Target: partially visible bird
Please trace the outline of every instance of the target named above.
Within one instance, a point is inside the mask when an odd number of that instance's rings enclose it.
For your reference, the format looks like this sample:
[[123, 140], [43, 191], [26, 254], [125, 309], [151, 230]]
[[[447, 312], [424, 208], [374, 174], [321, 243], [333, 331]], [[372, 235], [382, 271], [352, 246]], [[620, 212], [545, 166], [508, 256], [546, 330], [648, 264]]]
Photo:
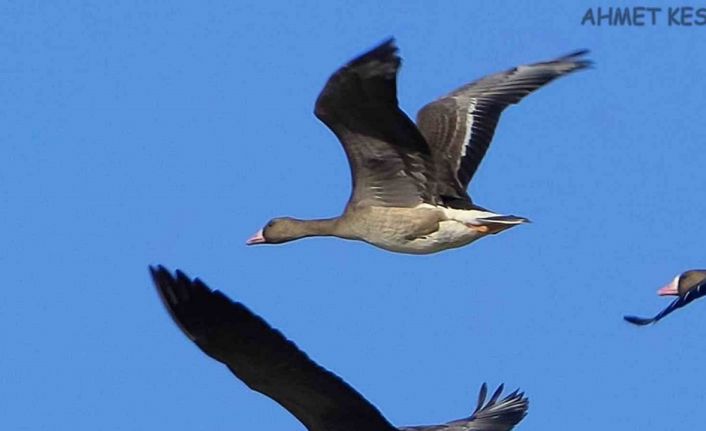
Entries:
[[658, 295], [663, 296], [677, 296], [677, 298], [664, 309], [652, 318], [644, 318], [633, 316], [624, 316], [624, 319], [629, 322], [641, 326], [655, 323], [674, 311], [705, 295], [706, 295], [706, 270], [690, 270], [676, 276], [672, 281], [657, 291]]
[[395, 428], [387, 421], [378, 410], [342, 379], [318, 365], [279, 332], [239, 302], [234, 302], [221, 292], [209, 289], [200, 279], [191, 279], [177, 269], [175, 277], [162, 266], [149, 268], [160, 296], [171, 317], [182, 330], [204, 353], [225, 365], [250, 388], [271, 398], [290, 412], [310, 431], [509, 431], [525, 417], [528, 407], [528, 399], [517, 390], [501, 399], [502, 384], [486, 403], [487, 387], [482, 384], [476, 410], [468, 417], [440, 425]]
[[347, 155], [352, 177], [352, 194], [341, 217], [316, 220], [300, 220], [288, 217], [271, 219], [247, 244], [276, 244], [312, 236], [330, 236], [363, 241], [390, 251], [414, 254], [426, 254], [463, 246], [489, 234], [494, 234], [529, 221], [523, 217], [498, 214], [474, 204], [466, 190], [489, 146], [502, 111], [544, 85], [562, 76], [589, 66], [590, 62], [581, 58], [588, 51], [579, 51], [550, 61], [521, 66], [488, 76], [466, 85], [423, 107], [418, 113], [416, 125], [398, 106], [396, 77], [401, 63], [394, 41], [390, 39], [345, 65], [331, 76], [316, 101], [315, 114], [339, 139]]

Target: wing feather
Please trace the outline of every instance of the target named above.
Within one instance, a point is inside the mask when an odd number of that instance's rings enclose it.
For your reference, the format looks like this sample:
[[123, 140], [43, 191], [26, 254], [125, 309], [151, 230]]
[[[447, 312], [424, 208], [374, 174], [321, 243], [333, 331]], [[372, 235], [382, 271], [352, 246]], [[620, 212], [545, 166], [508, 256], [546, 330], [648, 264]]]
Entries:
[[510, 431], [526, 416], [529, 405], [529, 401], [522, 392], [516, 390], [503, 398], [499, 399], [504, 387], [500, 385], [486, 403], [487, 391], [487, 386], [484, 382], [480, 390], [477, 405], [471, 416], [449, 422], [445, 424], [437, 425], [403, 427], [400, 431]]
[[350, 165], [352, 180], [352, 192], [349, 205], [411, 207], [423, 202], [435, 202], [434, 167], [429, 147], [416, 126], [398, 106], [396, 83], [397, 73], [401, 63], [394, 40], [390, 39], [343, 66], [331, 76], [318, 98], [315, 107], [315, 115], [334, 132], [344, 148]]
[[211, 290], [199, 279], [192, 280], [178, 270], [175, 277], [162, 266], [149, 269], [160, 296], [171, 317], [187, 336], [207, 355], [224, 364], [241, 380], [252, 389], [273, 399], [291, 413], [311, 431], [392, 431], [396, 430], [381, 414], [378, 410], [350, 386], [337, 376], [321, 367], [313, 361], [293, 343], [242, 304], [231, 300], [221, 292]]
[[426, 105], [418, 112], [417, 125], [431, 148], [435, 163], [436, 175], [439, 181], [438, 193], [447, 199], [462, 199], [469, 200], [466, 189], [488, 149], [501, 114], [508, 105], [517, 103], [530, 93], [561, 76], [588, 67], [591, 63], [580, 58], [588, 51], [578, 51], [551, 61], [520, 66], [504, 72], [493, 74], [459, 88], [448, 95]]

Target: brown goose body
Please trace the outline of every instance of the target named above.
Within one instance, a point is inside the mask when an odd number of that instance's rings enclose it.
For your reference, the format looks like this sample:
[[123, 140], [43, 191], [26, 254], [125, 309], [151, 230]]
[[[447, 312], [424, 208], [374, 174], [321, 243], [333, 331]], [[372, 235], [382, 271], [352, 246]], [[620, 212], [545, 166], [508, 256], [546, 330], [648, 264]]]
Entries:
[[347, 155], [352, 177], [352, 193], [344, 213], [335, 219], [305, 221], [285, 217], [273, 219], [246, 243], [251, 244], [277, 244], [311, 236], [330, 236], [363, 241], [390, 251], [415, 254], [426, 254], [463, 246], [487, 235], [497, 233], [528, 221], [525, 217], [498, 214], [475, 205], [466, 190], [489, 146], [502, 110], [560, 76], [588, 67], [589, 62], [580, 58], [587, 51], [580, 51], [551, 61], [521, 66], [485, 77], [462, 87], [422, 108], [415, 124], [398, 106], [396, 80], [401, 61], [393, 40], [389, 40], [341, 67], [330, 78], [316, 101], [315, 114], [339, 139]]
[[317, 364], [281, 333], [240, 303], [232, 301], [221, 292], [212, 290], [198, 279], [192, 280], [178, 270], [174, 276], [162, 266], [150, 270], [159, 295], [168, 312], [178, 326], [205, 354], [227, 366], [232, 373], [250, 388], [271, 398], [291, 413], [310, 431], [509, 431], [525, 417], [528, 407], [528, 400], [523, 393], [515, 391], [501, 399], [502, 385], [486, 401], [487, 387], [483, 383], [478, 399], [478, 405], [470, 416], [443, 424], [395, 428], [380, 412], [359, 393], [339, 377]]
[[[302, 220], [291, 218], [280, 218], [271, 220], [266, 227], [249, 240], [247, 244], [268, 243], [274, 244], [312, 236], [333, 236], [344, 239], [363, 241], [389, 251], [411, 254], [427, 254], [462, 246], [491, 233], [496, 233], [529, 220], [512, 216], [499, 216], [491, 212], [479, 210], [466, 210], [460, 219], [469, 218], [468, 222], [459, 222], [457, 218], [450, 217], [443, 208], [423, 204], [413, 208], [368, 206], [347, 210], [341, 217], [317, 220]], [[485, 217], [484, 225], [475, 221]], [[496, 222], [492, 217], [501, 218]], [[447, 210], [453, 213], [459, 210]]]
[[422, 245], [415, 248], [415, 242], [420, 243], [431, 237], [440, 230], [440, 224], [445, 221], [444, 212], [437, 208], [402, 208], [369, 206], [346, 212], [340, 219], [347, 238], [356, 239], [364, 241], [390, 251], [413, 253], [418, 250], [420, 253], [436, 251]]
[[676, 296], [677, 298], [664, 309], [652, 318], [645, 318], [634, 316], [623, 316], [627, 322], [642, 326], [655, 323], [676, 310], [685, 306], [693, 301], [706, 295], [706, 270], [688, 270], [674, 277], [672, 281], [663, 287], [659, 289], [657, 293], [661, 296]]

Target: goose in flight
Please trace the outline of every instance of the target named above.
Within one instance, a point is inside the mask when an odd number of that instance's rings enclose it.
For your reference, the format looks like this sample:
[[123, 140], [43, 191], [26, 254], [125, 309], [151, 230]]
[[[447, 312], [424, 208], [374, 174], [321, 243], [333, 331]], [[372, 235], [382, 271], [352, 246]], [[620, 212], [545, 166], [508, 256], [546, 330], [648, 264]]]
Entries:
[[389, 251], [414, 254], [427, 254], [466, 245], [480, 238], [529, 221], [523, 217], [497, 214], [474, 204], [466, 190], [489, 146], [502, 111], [544, 85], [562, 76], [589, 66], [590, 62], [581, 58], [588, 51], [579, 51], [550, 61], [521, 66], [485, 77], [463, 86], [423, 107], [418, 113], [416, 125], [398, 106], [396, 79], [401, 62], [394, 40], [390, 39], [343, 66], [330, 77], [315, 103], [315, 115], [337, 136], [347, 155], [352, 177], [352, 193], [341, 217], [315, 220], [302, 220], [286, 217], [272, 219], [249, 240], [246, 244], [276, 244], [312, 236], [334, 236], [346, 239], [361, 240]]
[[706, 270], [690, 270], [676, 276], [670, 283], [658, 290], [658, 295], [663, 296], [678, 296], [667, 307], [652, 318], [643, 318], [635, 316], [624, 316], [625, 321], [641, 326], [655, 323], [674, 311], [705, 295], [706, 295]]
[[162, 266], [150, 267], [151, 275], [165, 307], [177, 325], [205, 354], [222, 363], [250, 388], [271, 398], [291, 413], [310, 431], [509, 431], [525, 417], [528, 407], [528, 400], [523, 393], [515, 391], [501, 399], [502, 384], [486, 402], [487, 388], [484, 383], [481, 389], [477, 406], [473, 413], [468, 417], [440, 425], [405, 427], [397, 428], [390, 424], [378, 410], [342, 379], [317, 364], [281, 333], [240, 303], [232, 301], [222, 293], [211, 289], [198, 279], [191, 279], [178, 270], [174, 276]]

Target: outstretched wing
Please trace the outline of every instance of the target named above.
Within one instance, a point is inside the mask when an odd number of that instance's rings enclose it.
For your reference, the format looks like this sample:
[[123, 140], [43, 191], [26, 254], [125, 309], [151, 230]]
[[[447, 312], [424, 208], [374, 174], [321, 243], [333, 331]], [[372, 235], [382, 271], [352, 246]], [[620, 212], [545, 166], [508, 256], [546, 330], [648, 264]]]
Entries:
[[643, 326], [655, 323], [676, 310], [685, 306], [691, 302], [706, 295], [706, 282], [705, 282], [698, 285], [694, 288], [690, 290], [683, 296], [681, 296], [672, 301], [667, 307], [652, 318], [646, 318], [629, 315], [623, 318], [628, 322], [639, 326]]
[[397, 72], [401, 63], [394, 40], [390, 39], [342, 67], [332, 75], [316, 101], [315, 115], [333, 131], [343, 146], [349, 162], [352, 178], [352, 192], [349, 205], [411, 207], [423, 202], [432, 202], [435, 198], [434, 181], [428, 181], [433, 175], [433, 163], [429, 147], [415, 125], [398, 106], [396, 83]]
[[570, 54], [552, 61], [520, 66], [504, 72], [493, 74], [459, 88], [448, 95], [426, 105], [418, 113], [417, 124], [432, 151], [438, 181], [438, 193], [447, 200], [462, 199], [469, 200], [466, 189], [490, 145], [500, 115], [507, 106], [517, 103], [530, 93], [557, 78], [590, 65], [589, 61], [579, 58], [588, 52], [584, 50]]
[[339, 377], [319, 366], [280, 333], [240, 303], [232, 301], [219, 291], [212, 291], [198, 279], [192, 280], [178, 270], [174, 276], [163, 267], [149, 268], [160, 296], [170, 315], [186, 335], [207, 355], [224, 364], [241, 380], [252, 389], [270, 397], [289, 411], [311, 431], [395, 431], [394, 427], [381, 415], [379, 411]]
[[476, 409], [470, 417], [451, 422], [447, 425], [456, 426], [462, 426], [464, 431], [509, 431], [516, 425], [526, 416], [529, 405], [529, 400], [525, 397], [523, 393], [516, 390], [505, 397], [501, 401], [499, 398], [504, 386], [500, 385], [493, 394], [488, 402], [484, 403], [487, 393], [487, 385], [484, 383], [481, 388]]
[[449, 422], [441, 425], [406, 427], [400, 431], [510, 431], [526, 416], [530, 401], [525, 397], [523, 392], [516, 390], [502, 399], [499, 399], [504, 386], [500, 384], [486, 404], [487, 386], [484, 382], [481, 388], [478, 399], [478, 404], [472, 415], [469, 417]]

